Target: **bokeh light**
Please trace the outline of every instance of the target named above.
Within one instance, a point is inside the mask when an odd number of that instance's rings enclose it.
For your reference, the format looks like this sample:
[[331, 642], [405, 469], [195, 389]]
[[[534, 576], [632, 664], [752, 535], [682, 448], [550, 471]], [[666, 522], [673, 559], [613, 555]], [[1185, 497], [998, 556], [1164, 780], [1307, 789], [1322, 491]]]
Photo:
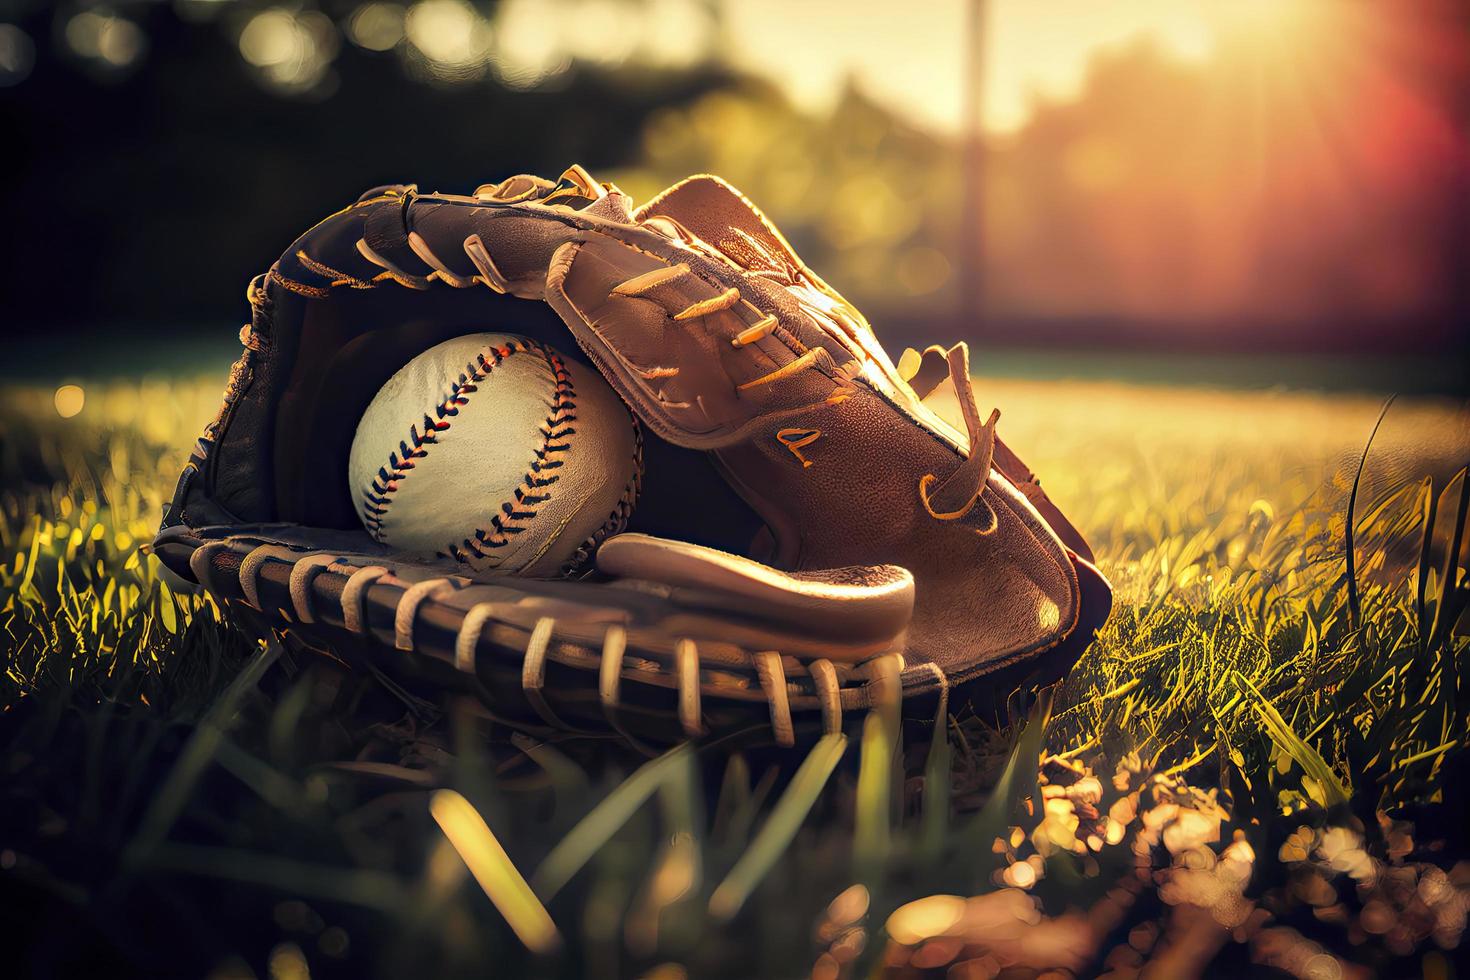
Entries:
[[489, 23], [466, 0], [421, 0], [408, 9], [405, 21], [405, 32], [413, 54], [408, 61], [411, 67], [426, 69], [429, 79], [452, 83], [472, 81], [484, 75], [494, 38]]
[[77, 416], [82, 410], [85, 404], [85, 391], [81, 386], [74, 384], [65, 384], [58, 387], [54, 393], [53, 402], [58, 415], [63, 418], [71, 418]]
[[571, 60], [563, 42], [561, 20], [557, 17], [547, 15], [546, 4], [538, 0], [505, 0], [498, 9], [495, 22], [496, 40], [493, 56], [498, 74], [507, 85], [516, 88], [531, 88], [552, 76], [560, 74], [570, 68]]
[[0, 24], [0, 87], [6, 87], [18, 84], [28, 77], [34, 65], [35, 55], [34, 43], [26, 32], [12, 24]]
[[575, 29], [568, 32], [565, 40], [570, 54], [578, 60], [606, 67], [621, 65], [633, 53], [640, 41], [644, 20], [643, 9], [618, 0], [577, 0], [567, 14], [569, 22], [575, 25]]
[[[954, 316], [961, 336], [983, 317], [988, 337], [1026, 345], [1043, 334], [1090, 343], [1105, 322], [1139, 343], [1244, 349], [1259, 340], [1293, 350], [1332, 345], [1345, 334], [1381, 347], [1413, 333], [1415, 354], [1457, 331], [1464, 294], [1455, 282], [1470, 152], [1461, 124], [1470, 60], [1448, 33], [1453, 0], [1387, 7], [1318, 0], [1244, 0], [1237, 4], [1179, 5], [1166, 0], [988, 1], [977, 45], [979, 92], [967, 96], [966, 2], [931, 5], [922, 18], [884, 0], [799, 4], [784, 0], [105, 0], [76, 0], [50, 15], [23, 3], [0, 28], [0, 86], [59, 100], [66, 71], [103, 83], [129, 79], [157, 92], [197, 90], [178, 79], [192, 72], [224, 89], [244, 79], [278, 97], [322, 104], [291, 138], [310, 156], [339, 141], [345, 150], [328, 165], [345, 185], [395, 172], [461, 177], [445, 140], [418, 140], [410, 160], [336, 127], [401, 97], [416, 106], [414, 126], [492, 130], [506, 117], [543, 110], [560, 125], [478, 152], [487, 165], [519, 170], [554, 143], [556, 157], [586, 158], [589, 138], [608, 163], [596, 173], [642, 201], [691, 172], [718, 172], [774, 216], [806, 259], [881, 326]], [[179, 134], [195, 172], [228, 155], [258, 173], [257, 149]], [[619, 118], [616, 137], [593, 135], [581, 113]], [[972, 159], [960, 137], [968, 126], [981, 131], [983, 152]], [[63, 315], [36, 291], [32, 319]], [[13, 272], [18, 282], [40, 282], [41, 268]], [[172, 106], [160, 128], [187, 128]], [[219, 64], [221, 40], [239, 52]], [[425, 87], [459, 90], [440, 100]], [[516, 101], [531, 89], [544, 105]], [[101, 131], [93, 119], [74, 132]]]
[[83, 11], [68, 19], [64, 33], [67, 44], [75, 54], [105, 69], [121, 70], [133, 66], [147, 50], [147, 38], [137, 24], [128, 19], [93, 11]]
[[294, 12], [285, 8], [270, 8], [252, 16], [241, 31], [238, 42], [241, 56], [258, 70], [263, 81], [270, 87], [287, 94], [321, 92], [339, 48], [338, 30], [329, 18], [317, 11]]
[[287, 10], [273, 9], [260, 13], [251, 19], [241, 33], [239, 43], [240, 51], [245, 60], [258, 67], [269, 67], [286, 62], [296, 54], [296, 33], [294, 17]]
[[649, 0], [645, 7], [637, 53], [639, 59], [659, 68], [687, 68], [708, 58], [716, 27], [710, 7], [695, 0]]
[[405, 8], [398, 3], [371, 2], [357, 8], [349, 17], [346, 23], [346, 32], [351, 42], [367, 50], [381, 52], [391, 50], [404, 39]]
[[942, 288], [950, 279], [952, 272], [949, 258], [940, 250], [927, 246], [918, 246], [904, 250], [900, 255], [894, 269], [898, 283], [908, 294], [916, 296], [928, 295]]

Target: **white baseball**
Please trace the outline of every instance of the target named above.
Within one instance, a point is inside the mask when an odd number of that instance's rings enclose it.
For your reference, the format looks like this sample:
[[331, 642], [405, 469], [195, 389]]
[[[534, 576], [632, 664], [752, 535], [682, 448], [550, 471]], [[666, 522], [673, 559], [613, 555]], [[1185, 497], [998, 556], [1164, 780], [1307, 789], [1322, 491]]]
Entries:
[[641, 477], [641, 444], [636, 427], [622, 401], [596, 372], [528, 338], [497, 332], [457, 337], [422, 352], [392, 376], [371, 401], [358, 426], [349, 455], [349, 479], [354, 505], [366, 529], [378, 542], [414, 555], [455, 560], [474, 573], [511, 573], [539, 577], [561, 574], [583, 563], [601, 539], [622, 529], [635, 501]]

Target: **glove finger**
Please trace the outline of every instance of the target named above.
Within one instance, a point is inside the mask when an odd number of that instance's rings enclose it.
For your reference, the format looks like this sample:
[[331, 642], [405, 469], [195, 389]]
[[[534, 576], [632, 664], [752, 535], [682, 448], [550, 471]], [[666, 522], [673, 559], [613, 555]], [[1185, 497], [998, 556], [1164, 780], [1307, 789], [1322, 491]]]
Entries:
[[825, 347], [806, 347], [737, 287], [712, 283], [695, 271], [701, 260], [695, 255], [680, 263], [678, 251], [662, 257], [608, 236], [595, 234], [560, 247], [551, 260], [546, 283], [546, 300], [562, 317], [592, 359], [649, 426], [662, 437], [679, 445], [709, 449], [739, 441], [756, 425], [824, 404], [851, 384]]
[[550, 302], [590, 357], [651, 429], [674, 444], [709, 450], [744, 438], [759, 421], [786, 418], [845, 395], [859, 366], [842, 339], [815, 322], [785, 290], [756, 276], [745, 276], [656, 232], [633, 224], [621, 196], [610, 194], [579, 210], [534, 198], [545, 190], [545, 181], [517, 189], [514, 201], [502, 199], [499, 186], [476, 198], [415, 194], [410, 187], [383, 188], [323, 222], [301, 237], [270, 271], [271, 284], [316, 301], [341, 292], [389, 285], [424, 291], [441, 282], [460, 289], [485, 284], [495, 291]]
[[[539, 206], [536, 199], [554, 185], [527, 176], [480, 188], [476, 196], [420, 195], [412, 185], [397, 185], [371, 190], [351, 206], [323, 220], [299, 238], [273, 266], [267, 278], [277, 286], [311, 299], [323, 299], [342, 289], [369, 289], [392, 284], [425, 291], [440, 282], [461, 289], [481, 286], [529, 299], [541, 300], [547, 264], [556, 247], [576, 234], [576, 225], [560, 218], [559, 209]], [[618, 213], [615, 200], [607, 208]]]
[[[397, 217], [415, 192], [413, 185], [391, 185], [368, 191], [350, 206], [323, 219], [294, 242], [267, 273], [267, 279], [274, 285], [311, 299], [327, 298], [335, 289], [370, 289], [395, 278], [389, 267], [368, 257], [373, 250], [367, 244], [370, 238], [386, 251], [382, 229]], [[395, 281], [412, 288], [422, 288], [424, 284], [419, 276], [409, 274]]]

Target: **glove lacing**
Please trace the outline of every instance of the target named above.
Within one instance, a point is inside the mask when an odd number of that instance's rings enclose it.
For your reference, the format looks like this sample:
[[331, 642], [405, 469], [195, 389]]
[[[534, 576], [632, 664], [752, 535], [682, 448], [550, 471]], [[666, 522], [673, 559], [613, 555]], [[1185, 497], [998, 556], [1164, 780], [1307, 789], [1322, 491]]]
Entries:
[[[994, 409], [986, 422], [981, 422], [969, 370], [967, 345], [960, 343], [947, 352], [949, 375], [963, 414], [969, 439], [969, 451], [965, 460], [942, 482], [932, 472], [921, 478], [918, 487], [921, 502], [930, 516], [941, 521], [957, 520], [966, 516], [979, 500], [992, 467], [996, 438], [996, 424], [1000, 416], [999, 409]], [[980, 533], [986, 533], [994, 528], [993, 517], [991, 525]]]
[[[764, 259], [767, 267], [749, 270], [721, 249], [704, 242], [676, 220], [659, 215], [646, 223], [684, 246], [723, 261], [748, 277], [768, 280], [784, 288], [814, 320], [833, 324], [844, 343], [860, 361], [885, 361], [880, 349], [875, 353], [876, 339], [856, 310], [817, 281], [812, 273], [743, 231], [734, 232], [746, 246]], [[919, 481], [919, 497], [927, 513], [936, 520], [949, 521], [964, 518], [979, 500], [992, 467], [999, 410], [994, 409], [986, 422], [981, 422], [969, 370], [967, 345], [960, 343], [946, 353], [950, 378], [963, 411], [970, 449], [965, 460], [942, 482], [935, 474], [927, 474]], [[739, 291], [731, 288], [715, 298], [697, 304], [677, 316], [676, 320], [728, 308], [739, 302]], [[769, 333], [775, 319], [769, 317], [747, 332], [752, 340]], [[995, 528], [994, 515], [980, 533], [988, 533]], [[743, 346], [748, 337], [744, 333], [734, 341], [736, 346]]]

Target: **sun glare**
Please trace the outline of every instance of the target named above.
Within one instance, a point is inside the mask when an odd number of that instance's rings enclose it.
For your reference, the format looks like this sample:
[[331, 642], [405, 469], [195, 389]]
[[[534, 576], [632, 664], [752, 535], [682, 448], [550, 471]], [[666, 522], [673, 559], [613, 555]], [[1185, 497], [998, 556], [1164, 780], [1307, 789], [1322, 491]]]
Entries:
[[1203, 5], [1200, 9], [1203, 16], [1215, 25], [1220, 32], [1225, 33], [1277, 35], [1307, 27], [1312, 20], [1326, 12], [1321, 0], [1232, 0], [1228, 2]]

